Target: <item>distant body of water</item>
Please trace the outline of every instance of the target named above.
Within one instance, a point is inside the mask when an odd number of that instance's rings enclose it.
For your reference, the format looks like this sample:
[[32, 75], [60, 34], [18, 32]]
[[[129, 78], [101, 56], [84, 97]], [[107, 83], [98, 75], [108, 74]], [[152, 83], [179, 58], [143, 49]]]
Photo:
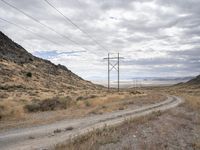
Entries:
[[[120, 82], [120, 86], [124, 88], [127, 87], [139, 87], [156, 86], [166, 86], [176, 84], [182, 82], [186, 82], [193, 78], [191, 77], [186, 77], [184, 78], [168, 78], [164, 79], [160, 78], [142, 79], [125, 80], [121, 80]], [[94, 83], [100, 84], [106, 86], [107, 86], [107, 81], [94, 81]], [[117, 82], [115, 81], [113, 81], [110, 83], [112, 87], [117, 87]]]

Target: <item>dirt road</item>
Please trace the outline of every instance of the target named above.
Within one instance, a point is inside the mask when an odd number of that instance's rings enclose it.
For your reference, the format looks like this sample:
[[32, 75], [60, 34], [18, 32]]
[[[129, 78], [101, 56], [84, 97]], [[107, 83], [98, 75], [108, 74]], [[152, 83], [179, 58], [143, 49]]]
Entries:
[[153, 104], [136, 109], [133, 110], [131, 109], [122, 110], [110, 113], [106, 113], [101, 115], [95, 115], [86, 117], [79, 119], [70, 119], [61, 121], [46, 125], [38, 126], [27, 128], [15, 129], [11, 129], [7, 131], [0, 131], [0, 150], [11, 150], [15, 149], [16, 150], [39, 149], [53, 149], [56, 144], [61, 143], [72, 137], [86, 133], [93, 130], [93, 129], [100, 128], [104, 127], [106, 123], [106, 125], [113, 125], [118, 124], [129, 118], [133, 118], [146, 115], [155, 111], [164, 111], [171, 108], [175, 107], [181, 103], [182, 103], [182, 99], [174, 96], [168, 96], [167, 100], [160, 102], [156, 104]]

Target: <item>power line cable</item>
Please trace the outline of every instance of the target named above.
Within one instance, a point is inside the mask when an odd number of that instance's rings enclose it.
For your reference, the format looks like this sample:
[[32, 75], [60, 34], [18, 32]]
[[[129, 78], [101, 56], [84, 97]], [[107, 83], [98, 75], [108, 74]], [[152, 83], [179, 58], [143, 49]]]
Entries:
[[38, 20], [35, 18], [31, 16], [25, 12], [21, 10], [13, 5], [9, 3], [4, 0], [1, 0], [1, 1], [11, 7], [20, 12], [29, 18], [33, 20], [43, 26], [54, 32], [59, 35], [66, 39], [79, 46], [86, 50], [87, 50], [87, 49], [81, 46], [80, 45], [80, 44], [66, 36], [62, 34], [61, 34], [52, 28], [43, 23], [42, 23]]
[[44, 0], [47, 4], [57, 11], [60, 15], [62, 15], [65, 19], [66, 20], [69, 22], [80, 31], [83, 33], [95, 43], [101, 47], [103, 49], [107, 51], [108, 51], [105, 47], [101, 45], [98, 41], [91, 36], [90, 35], [89, 33], [83, 30], [75, 23], [69, 18], [60, 11], [52, 4], [47, 0]]
[[46, 40], [54, 44], [58, 44], [59, 45], [58, 43], [48, 39], [47, 38], [37, 34], [34, 32], [25, 28], [24, 27], [14, 23], [2, 18], [0, 18], [0, 20], [1, 20], [15, 26], [21, 29], [36, 35], [37, 36]]
[[86, 48], [82, 46], [78, 43], [72, 40], [64, 35], [57, 32], [57, 31], [50, 27], [45, 24], [42, 23], [38, 20], [26, 13], [13, 5], [9, 3], [4, 0], [0, 0], [9, 6], [20, 12], [29, 18], [33, 20], [43, 26], [54, 32], [59, 35], [77, 45], [84, 49], [84, 50], [90, 52], [88, 53], [93, 53], [94, 55], [98, 55], [96, 53], [90, 50], [89, 50]]
[[[23, 30], [31, 33], [35, 35], [48, 41], [54, 44], [59, 45], [60, 45], [60, 44], [54, 41], [50, 40], [43, 36], [37, 34], [31, 30], [29, 30], [25, 28], [24, 27], [9, 21], [0, 17], [0, 21], [1, 20], [5, 22], [15, 26]], [[68, 52], [62, 52], [65, 53], [74, 53], [87, 52], [85, 51], [72, 51]]]

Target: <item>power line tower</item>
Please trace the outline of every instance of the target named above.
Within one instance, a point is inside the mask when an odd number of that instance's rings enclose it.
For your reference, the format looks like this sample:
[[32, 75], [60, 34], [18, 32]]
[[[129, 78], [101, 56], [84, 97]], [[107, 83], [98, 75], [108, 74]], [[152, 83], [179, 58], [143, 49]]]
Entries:
[[132, 86], [135, 91], [137, 91], [137, 79], [134, 79], [133, 77], [132, 81], [133, 85]]
[[[120, 77], [120, 71], [119, 67], [120, 63], [119, 64], [120, 59], [124, 59], [124, 58], [119, 56], [119, 53], [117, 53], [117, 57], [110, 57], [110, 53], [108, 53], [108, 57], [103, 59], [108, 61], [108, 90], [110, 90], [110, 73], [114, 68], [117, 72], [118, 76], [117, 86], [118, 84], [117, 88], [118, 86], [118, 91], [119, 93], [120, 85], [120, 81], [119, 83]], [[116, 64], [112, 64], [110, 61], [112, 60], [116, 60], [118, 61], [114, 63]]]

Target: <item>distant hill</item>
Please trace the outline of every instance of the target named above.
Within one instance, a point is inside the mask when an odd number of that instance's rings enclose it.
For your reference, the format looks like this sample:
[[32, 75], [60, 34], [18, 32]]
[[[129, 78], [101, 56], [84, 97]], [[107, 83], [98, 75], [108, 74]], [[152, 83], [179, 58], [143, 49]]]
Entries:
[[186, 82], [182, 82], [174, 85], [175, 87], [180, 88], [186, 88], [199, 89], [200, 87], [200, 74], [199, 76], [195, 77], [190, 80]]
[[200, 85], [200, 75], [188, 81], [186, 84], [193, 85]]
[[[76, 91], [83, 90], [91, 90], [103, 88], [100, 86], [92, 83], [83, 79], [72, 72], [64, 66], [60, 65], [56, 65], [47, 60], [42, 59], [34, 56], [28, 52], [21, 46], [13, 41], [3, 33], [0, 30], [0, 90], [4, 90], [4, 95], [12, 95], [8, 91], [12, 92], [21, 91], [23, 95], [29, 95], [35, 91], [35, 95], [39, 97], [42, 95], [36, 93], [45, 92], [49, 93], [46, 97], [50, 96], [50, 91], [54, 93], [55, 95], [59, 93], [72, 93]], [[29, 89], [30, 93], [27, 92]]]

